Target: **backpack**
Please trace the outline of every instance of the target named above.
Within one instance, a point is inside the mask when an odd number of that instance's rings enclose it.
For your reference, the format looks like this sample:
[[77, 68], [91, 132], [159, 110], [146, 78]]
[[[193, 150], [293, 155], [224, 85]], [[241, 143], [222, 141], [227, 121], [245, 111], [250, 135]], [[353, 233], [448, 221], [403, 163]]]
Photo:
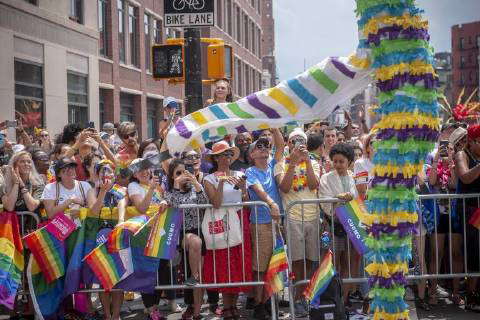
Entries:
[[343, 300], [342, 285], [339, 275], [336, 273], [334, 277], [331, 281], [325, 292], [320, 296], [320, 306], [316, 307], [310, 307], [309, 315], [311, 320], [347, 320], [348, 316], [346, 312]]

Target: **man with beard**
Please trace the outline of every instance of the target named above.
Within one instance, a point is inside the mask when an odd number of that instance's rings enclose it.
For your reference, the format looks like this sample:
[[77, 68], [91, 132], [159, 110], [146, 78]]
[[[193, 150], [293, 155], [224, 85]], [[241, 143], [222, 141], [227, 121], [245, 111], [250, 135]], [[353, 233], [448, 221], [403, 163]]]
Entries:
[[116, 161], [122, 166], [127, 165], [132, 161], [137, 158], [138, 148], [139, 148], [137, 140], [138, 138], [136, 125], [132, 122], [124, 121], [118, 126], [117, 133], [120, 138], [122, 142], [118, 149], [116, 157]]
[[252, 138], [251, 134], [248, 132], [244, 132], [246, 133], [241, 133], [236, 136], [234, 140], [235, 145], [240, 151], [240, 155], [237, 160], [236, 160], [232, 163], [231, 168], [232, 170], [239, 171], [243, 172], [250, 167], [249, 160], [247, 157], [247, 153], [249, 145], [251, 144], [253, 139]]

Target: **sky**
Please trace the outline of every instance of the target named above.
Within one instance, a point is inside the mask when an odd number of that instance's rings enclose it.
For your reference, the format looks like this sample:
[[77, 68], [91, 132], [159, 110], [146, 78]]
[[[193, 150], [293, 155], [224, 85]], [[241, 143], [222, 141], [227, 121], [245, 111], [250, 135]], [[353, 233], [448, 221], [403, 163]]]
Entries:
[[[316, 64], [329, 56], [346, 56], [354, 51], [358, 42], [354, 0], [274, 0], [275, 33], [277, 66], [280, 81], [291, 78], [304, 71], [304, 66], [308, 67]], [[450, 29], [452, 25], [471, 22], [480, 20], [480, 0], [417, 0], [417, 4], [425, 11], [425, 17], [429, 20], [431, 40], [436, 52], [451, 51], [451, 42]]]

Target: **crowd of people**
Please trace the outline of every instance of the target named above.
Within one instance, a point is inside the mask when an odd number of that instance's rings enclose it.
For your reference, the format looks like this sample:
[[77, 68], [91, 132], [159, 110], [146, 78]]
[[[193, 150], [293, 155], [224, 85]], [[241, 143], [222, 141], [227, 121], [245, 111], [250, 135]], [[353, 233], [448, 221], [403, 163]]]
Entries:
[[[332, 126], [325, 120], [297, 128], [287, 134], [278, 129], [242, 133], [211, 144], [200, 150], [187, 150], [178, 158], [163, 159], [159, 166], [129, 170], [143, 160], [169, 153], [164, 139], [169, 126], [175, 122], [177, 109], [173, 100], [167, 100], [165, 107], [165, 120], [160, 123], [159, 138], [140, 141], [136, 125], [132, 122], [104, 123], [101, 132], [74, 124], [65, 125], [62, 133], [53, 138], [46, 128], [31, 136], [19, 127], [16, 141], [8, 141], [5, 133], [0, 133], [0, 196], [4, 211], [28, 211], [36, 213], [41, 221], [52, 219], [56, 213], [84, 206], [97, 214], [103, 207], [118, 208], [119, 223], [124, 220], [126, 207], [131, 205], [144, 214], [151, 205], [177, 207], [182, 204], [212, 204], [213, 210], [207, 215], [205, 210], [185, 209], [183, 227], [179, 241], [179, 250], [186, 252], [185, 284], [263, 281], [273, 250], [274, 229], [271, 221], [283, 226], [288, 218], [288, 241], [294, 279], [299, 280], [311, 277], [320, 259], [319, 234], [333, 231], [336, 269], [342, 277], [357, 277], [361, 271], [361, 258], [355, 250], [350, 250], [347, 236], [329, 204], [294, 206], [286, 213], [287, 204], [297, 200], [334, 197], [347, 201], [357, 198], [367, 199], [368, 186], [373, 177], [373, 162], [376, 139], [375, 130], [369, 131], [364, 122], [354, 123], [347, 116], [347, 126], [342, 128]], [[478, 207], [476, 198], [464, 202], [440, 201], [436, 202], [422, 201], [420, 207], [420, 232], [414, 239], [415, 266], [423, 273], [478, 271], [478, 230], [465, 223]], [[438, 146], [427, 160], [418, 180], [419, 193], [480, 193], [480, 125], [472, 125], [468, 127], [453, 123], [442, 126]], [[267, 319], [269, 310], [263, 287], [236, 287], [207, 289], [211, 313], [222, 314], [224, 319], [238, 319], [237, 300], [240, 292], [248, 295], [245, 308], [254, 309], [254, 319]], [[467, 295], [460, 295], [460, 279], [453, 280], [450, 296], [453, 302], [473, 310], [480, 310], [480, 300], [475, 277], [467, 279]], [[197, 288], [184, 291], [183, 319], [202, 319], [201, 308], [204, 301], [204, 290]], [[427, 309], [436, 304], [442, 289], [435, 280], [417, 282], [420, 307]], [[124, 293], [118, 292], [100, 294], [105, 319], [119, 319]], [[162, 292], [141, 293], [146, 312], [152, 320], [165, 318], [158, 307]], [[177, 280], [170, 278], [173, 262], [162, 260], [159, 267], [159, 283], [172, 284]], [[308, 307], [302, 295], [303, 287], [298, 286], [295, 292], [295, 314], [300, 317], [307, 314]], [[367, 301], [365, 288], [358, 290], [354, 284], [344, 285], [344, 297], [347, 307], [352, 297], [359, 296]], [[229, 83], [219, 80], [213, 103], [229, 101]], [[247, 201], [262, 201], [268, 205], [234, 211], [223, 205]], [[211, 224], [218, 220], [228, 219], [229, 237], [223, 237]], [[445, 244], [451, 240], [453, 270], [444, 270], [442, 262], [448, 258]], [[175, 301], [175, 290], [167, 290], [163, 296], [171, 302], [171, 312], [181, 312]], [[114, 184], [125, 187], [126, 197], [119, 197], [111, 190]], [[24, 233], [36, 229], [35, 221], [28, 219]], [[468, 253], [468, 266], [463, 266], [464, 252]], [[223, 308], [219, 309], [219, 292], [223, 300]], [[427, 254], [426, 247], [439, 254]]]

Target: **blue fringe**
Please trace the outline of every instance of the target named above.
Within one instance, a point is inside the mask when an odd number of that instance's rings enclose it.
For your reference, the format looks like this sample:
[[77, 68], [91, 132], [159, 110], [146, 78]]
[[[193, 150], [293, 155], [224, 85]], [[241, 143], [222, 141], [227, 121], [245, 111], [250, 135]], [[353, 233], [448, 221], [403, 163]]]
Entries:
[[412, 259], [411, 249], [408, 247], [394, 247], [396, 248], [391, 247], [391, 248], [380, 250], [375, 251], [371, 250], [364, 255], [368, 262], [384, 261], [388, 263], [397, 263], [400, 261], [408, 261]]
[[385, 5], [380, 5], [367, 9], [357, 23], [360, 29], [371, 19], [377, 17], [380, 13], [384, 12], [392, 16], [401, 16], [405, 13], [410, 13], [410, 15], [420, 15], [424, 10], [404, 4], [397, 6], [393, 7], [387, 4], [383, 4]]
[[429, 103], [423, 102], [414, 97], [409, 97], [411, 96], [396, 94], [393, 99], [386, 102], [382, 104], [380, 109], [376, 110], [376, 114], [386, 115], [397, 112], [407, 112], [411, 113], [415, 112], [419, 112], [438, 117], [439, 114], [438, 109], [438, 102]]
[[402, 166], [406, 164], [419, 164], [424, 160], [428, 153], [418, 152], [414, 151], [416, 152], [401, 153], [396, 149], [380, 149], [375, 152], [373, 160], [375, 164], [386, 165], [390, 163], [392, 165]]
[[373, 212], [379, 214], [385, 214], [395, 212], [416, 212], [417, 208], [416, 201], [414, 200], [406, 200], [400, 201], [398, 200], [392, 201], [388, 199], [371, 199], [366, 202], [368, 212]]
[[376, 310], [378, 308], [388, 313], [397, 313], [402, 312], [408, 309], [408, 305], [403, 301], [403, 298], [399, 298], [395, 299], [396, 300], [392, 302], [385, 300], [379, 298], [381, 297], [377, 297], [371, 301], [371, 308], [372, 310]]
[[375, 62], [372, 64], [372, 68], [377, 68], [394, 65], [402, 63], [410, 63], [417, 60], [421, 60], [426, 63], [433, 64], [434, 62], [433, 56], [429, 50], [425, 48], [417, 48], [412, 50], [401, 52], [395, 52], [379, 56], [375, 58]]

